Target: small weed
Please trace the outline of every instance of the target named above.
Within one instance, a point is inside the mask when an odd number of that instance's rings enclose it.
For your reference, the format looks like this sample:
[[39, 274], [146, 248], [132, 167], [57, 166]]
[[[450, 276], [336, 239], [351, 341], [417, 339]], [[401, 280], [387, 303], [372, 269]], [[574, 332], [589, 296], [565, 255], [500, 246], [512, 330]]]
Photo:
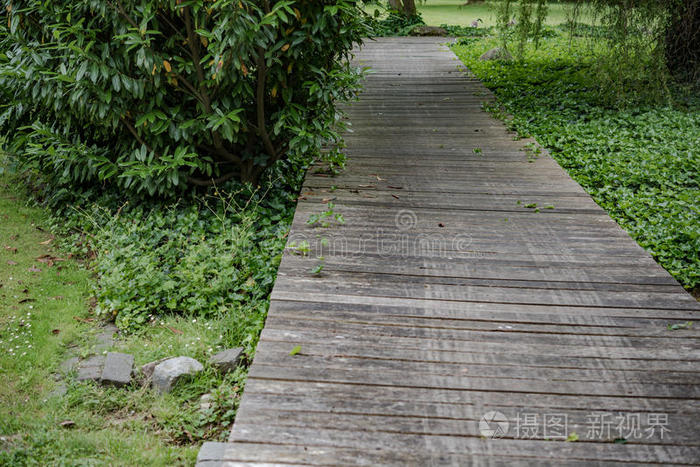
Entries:
[[668, 330], [672, 331], [684, 329], [691, 329], [693, 325], [693, 322], [689, 321], [688, 322], [675, 324], [668, 324], [667, 327]]
[[333, 203], [329, 202], [326, 210], [320, 213], [316, 214], [312, 214], [307, 221], [307, 224], [314, 226], [318, 226], [326, 228], [331, 226], [332, 221], [334, 221], [338, 224], [344, 224], [345, 222], [344, 218], [341, 214], [334, 211], [335, 206]]

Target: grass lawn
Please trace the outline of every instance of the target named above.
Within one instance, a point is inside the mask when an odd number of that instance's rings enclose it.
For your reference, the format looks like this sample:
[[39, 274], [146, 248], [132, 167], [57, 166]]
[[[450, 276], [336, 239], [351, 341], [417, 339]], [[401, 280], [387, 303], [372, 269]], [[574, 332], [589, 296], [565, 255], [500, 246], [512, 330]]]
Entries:
[[521, 62], [479, 61], [481, 53], [498, 45], [496, 38], [470, 39], [452, 48], [466, 66], [494, 92], [501, 106], [493, 110], [521, 135], [535, 137], [580, 185], [672, 275], [697, 296], [700, 282], [700, 184], [698, 169], [700, 165], [700, 95], [679, 87], [672, 87], [667, 97], [660, 102], [648, 95], [643, 82], [628, 86], [624, 95], [609, 94], [609, 88], [597, 81], [596, 60], [585, 43], [576, 39], [570, 49], [568, 36], [560, 35], [543, 40], [538, 51], [530, 43]]
[[[494, 26], [496, 21], [493, 4], [486, 2], [464, 5], [465, 0], [427, 0], [421, 3], [416, 1], [417, 8], [426, 24], [436, 26], [442, 24], [467, 26], [477, 19], [482, 19], [481, 26]], [[549, 3], [549, 12], [546, 24], [555, 25], [566, 22], [566, 10], [571, 8], [571, 4], [562, 2]], [[371, 13], [379, 7], [373, 5], [367, 5], [366, 10]]]
[[[55, 247], [57, 242], [49, 232], [49, 220], [44, 210], [27, 206], [25, 199], [18, 195], [17, 182], [6, 175], [0, 177], [0, 378], [4, 382], [0, 387], [0, 465], [71, 465], [95, 463], [118, 465], [174, 465], [192, 463], [197, 453], [193, 447], [168, 443], [169, 436], [157, 420], [176, 419], [181, 410], [182, 398], [157, 398], [148, 391], [105, 389], [89, 384], [68, 383], [66, 396], [51, 396], [58, 385], [53, 376], [62, 361], [73, 355], [88, 355], [94, 346], [97, 327], [88, 321], [93, 318], [90, 308], [93, 280], [89, 271]], [[47, 256], [66, 260], [54, 260], [53, 266], [39, 260]], [[127, 341], [118, 347], [133, 350], [138, 347]], [[65, 427], [60, 424], [67, 421], [74, 422]]]

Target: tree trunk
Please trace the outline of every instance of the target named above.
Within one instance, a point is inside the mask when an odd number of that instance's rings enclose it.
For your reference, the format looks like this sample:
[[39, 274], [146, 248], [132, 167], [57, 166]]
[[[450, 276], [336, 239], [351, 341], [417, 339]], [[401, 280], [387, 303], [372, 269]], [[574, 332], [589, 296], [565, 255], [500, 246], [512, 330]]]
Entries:
[[407, 16], [412, 16], [416, 15], [416, 9], [415, 0], [403, 0], [403, 13]]
[[388, 2], [391, 9], [400, 12], [404, 11], [403, 10], [403, 6], [401, 2], [401, 0], [389, 0]]
[[671, 7], [669, 27], [666, 34], [666, 45], [665, 52], [667, 65], [672, 74], [683, 81], [692, 82], [700, 79], [700, 0], [680, 0]]

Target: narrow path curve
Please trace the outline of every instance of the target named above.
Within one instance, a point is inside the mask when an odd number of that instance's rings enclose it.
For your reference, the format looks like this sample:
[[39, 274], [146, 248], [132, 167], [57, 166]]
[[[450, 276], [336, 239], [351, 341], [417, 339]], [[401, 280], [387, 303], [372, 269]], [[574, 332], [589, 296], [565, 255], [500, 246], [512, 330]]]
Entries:
[[[290, 235], [290, 243], [309, 246], [309, 255], [285, 254], [273, 292], [269, 313], [229, 443], [206, 443], [200, 452], [198, 465], [286, 464], [307, 465], [453, 465], [515, 462], [527, 464], [696, 463], [700, 460], [700, 357], [699, 334], [695, 329], [667, 330], [667, 324], [696, 320], [700, 306], [583, 191], [548, 155], [528, 156], [503, 126], [480, 108], [492, 96], [481, 84], [458, 70], [458, 59], [435, 39], [391, 38], [367, 43], [356, 60], [373, 68], [360, 101], [348, 108], [354, 131], [347, 135], [348, 169], [335, 179], [309, 172]], [[308, 224], [309, 217], [327, 210], [328, 201], [345, 220], [344, 225], [327, 216], [329, 227]], [[324, 256], [321, 274], [310, 273]]]

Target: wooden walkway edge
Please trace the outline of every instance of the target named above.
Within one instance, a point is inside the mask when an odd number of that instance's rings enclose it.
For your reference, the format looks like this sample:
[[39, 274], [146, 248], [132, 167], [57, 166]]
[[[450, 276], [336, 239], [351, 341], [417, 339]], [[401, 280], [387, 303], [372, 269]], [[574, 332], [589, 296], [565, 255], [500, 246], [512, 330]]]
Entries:
[[[483, 85], [458, 70], [460, 62], [439, 40], [427, 38], [390, 38], [367, 42], [355, 59], [373, 69], [360, 100], [347, 108], [353, 131], [347, 134], [348, 168], [337, 178], [308, 173], [289, 238], [289, 249], [282, 260], [269, 311], [229, 442], [203, 444], [197, 465], [493, 465], [505, 463], [549, 465], [700, 464], [700, 333], [693, 328], [670, 331], [666, 326], [698, 320], [699, 304], [613, 221], [548, 155], [530, 157], [502, 124], [481, 109], [482, 102], [494, 98]], [[309, 218], [327, 210], [334, 203], [333, 213], [310, 225]], [[311, 274], [321, 255], [324, 259], [321, 274]]]

